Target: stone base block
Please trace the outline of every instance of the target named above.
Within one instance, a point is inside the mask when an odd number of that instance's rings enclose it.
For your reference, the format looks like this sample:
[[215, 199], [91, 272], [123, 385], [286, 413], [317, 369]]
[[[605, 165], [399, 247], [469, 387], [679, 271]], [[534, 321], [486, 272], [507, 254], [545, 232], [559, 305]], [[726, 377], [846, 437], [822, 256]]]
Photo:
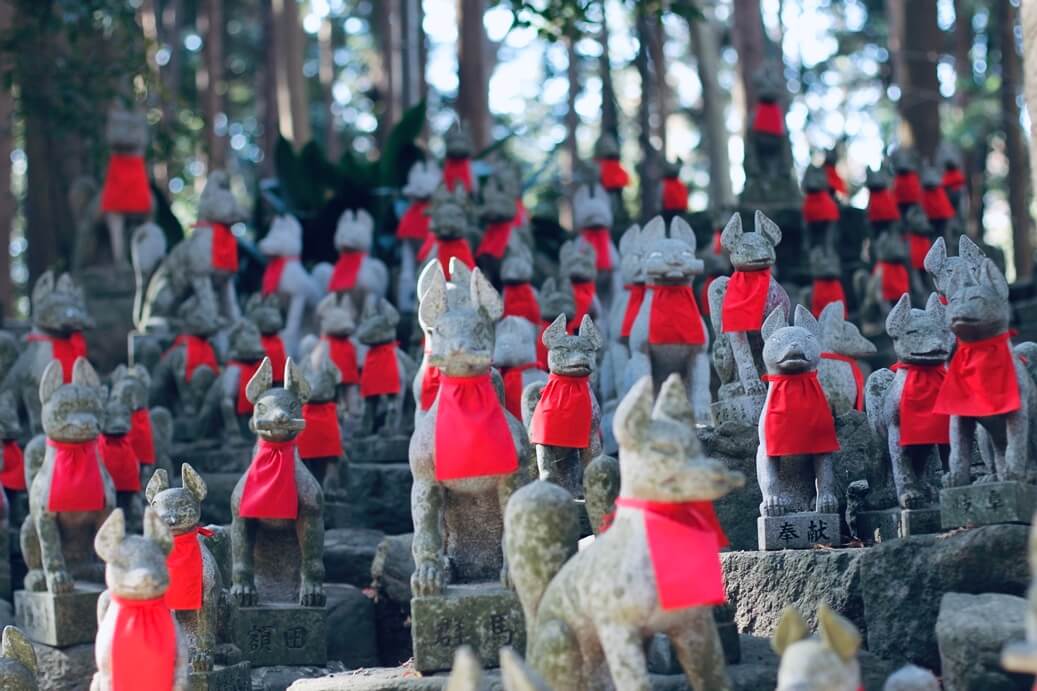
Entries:
[[327, 660], [327, 612], [325, 608], [312, 608], [286, 604], [273, 604], [254, 607], [240, 607], [233, 610], [231, 615], [233, 641], [241, 651], [244, 658], [251, 662], [253, 667], [281, 665], [324, 665]]
[[941, 523], [943, 529], [949, 529], [1008, 523], [1029, 524], [1037, 504], [1037, 486], [1016, 482], [992, 482], [945, 489], [941, 490]]
[[251, 665], [246, 661], [230, 666], [217, 666], [209, 672], [193, 672], [188, 675], [188, 691], [251, 691], [252, 687], [251, 678]]
[[941, 532], [941, 513], [938, 508], [922, 509], [906, 509], [892, 508], [892, 509], [858, 512], [857, 517], [857, 530], [861, 538], [868, 541], [873, 540], [877, 542], [913, 535], [931, 534]]
[[448, 586], [443, 595], [412, 598], [411, 614], [414, 666], [421, 673], [447, 670], [451, 669], [455, 649], [466, 644], [473, 649], [485, 668], [497, 668], [499, 658], [499, 649], [504, 646], [510, 646], [517, 650], [525, 650], [525, 624], [520, 604], [515, 593], [495, 583]]
[[901, 531], [903, 536], [934, 534], [942, 531], [942, 525], [941, 512], [939, 508], [932, 508], [928, 509], [905, 509], [900, 512]]
[[811, 512], [803, 512], [771, 517], [763, 516], [757, 518], [758, 545], [760, 550], [799, 549], [808, 549], [817, 545], [836, 546], [840, 545], [840, 520], [838, 514], [822, 514]]
[[352, 440], [346, 445], [346, 456], [351, 463], [396, 463], [407, 462], [409, 455], [409, 436], [372, 436]]
[[55, 595], [49, 592], [15, 591], [14, 596], [17, 624], [32, 641], [60, 648], [94, 641], [97, 631], [97, 599], [103, 588], [97, 584], [77, 582], [75, 590], [69, 593]]

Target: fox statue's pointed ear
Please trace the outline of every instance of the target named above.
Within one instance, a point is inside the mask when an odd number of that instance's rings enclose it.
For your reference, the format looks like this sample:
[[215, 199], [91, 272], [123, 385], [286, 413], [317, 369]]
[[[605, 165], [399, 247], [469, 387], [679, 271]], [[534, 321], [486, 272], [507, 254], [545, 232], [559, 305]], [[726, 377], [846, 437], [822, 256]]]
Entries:
[[808, 637], [807, 626], [798, 610], [793, 607], [788, 607], [783, 612], [771, 641], [771, 647], [780, 657], [793, 644]]
[[143, 535], [157, 544], [164, 554], [168, 555], [172, 549], [173, 545], [173, 537], [170, 528], [154, 509], [149, 506], [145, 510], [143, 526]]
[[558, 315], [552, 323], [546, 328], [541, 337], [542, 343], [549, 350], [559, 343], [566, 334], [567, 323], [565, 313]]
[[638, 380], [635, 384], [619, 403], [614, 416], [613, 427], [614, 434], [621, 447], [636, 447], [648, 432], [652, 415], [653, 403], [653, 393], [651, 377], [645, 376]]
[[308, 382], [290, 356], [286, 361], [284, 376], [284, 388], [288, 391], [296, 395], [299, 400], [305, 403], [309, 400], [311, 390]]
[[911, 312], [911, 302], [909, 293], [904, 293], [890, 310], [886, 318], [885, 327], [888, 335], [893, 338], [897, 338], [904, 333], [910, 320]]
[[740, 214], [736, 212], [731, 217], [721, 232], [721, 244], [724, 249], [731, 251], [737, 244], [740, 240], [743, 234], [743, 227]]
[[201, 505], [207, 495], [207, 486], [201, 475], [195, 471], [191, 465], [187, 463], [182, 463], [182, 481], [184, 488], [188, 490]]
[[63, 384], [63, 367], [60, 361], [56, 360], [52, 360], [45, 368], [41, 376], [39, 388], [39, 396], [42, 404], [46, 404], [51, 397]]
[[452, 669], [444, 687], [444, 691], [475, 691], [480, 688], [483, 678], [483, 670], [479, 660], [470, 647], [462, 646], [455, 651]]
[[149, 503], [153, 502], [156, 496], [170, 487], [169, 483], [168, 474], [166, 470], [162, 468], [157, 468], [148, 483], [145, 490], [145, 496]]
[[35, 675], [38, 671], [38, 665], [35, 651], [31, 642], [22, 631], [14, 626], [6, 625], [2, 633], [2, 643], [0, 643], [0, 653], [5, 659], [15, 660]]
[[773, 309], [764, 321], [761, 330], [761, 336], [766, 341], [776, 332], [780, 329], [788, 326], [787, 319], [784, 308], [781, 305]]
[[259, 367], [248, 382], [245, 389], [246, 397], [249, 402], [255, 404], [261, 396], [273, 386], [273, 374], [272, 365], [269, 357], [264, 357], [264, 359]]
[[947, 257], [946, 245], [942, 236], [936, 238], [926, 255], [923, 262], [923, 266], [928, 273], [934, 275], [939, 273]]
[[126, 534], [125, 517], [121, 508], [116, 508], [101, 525], [94, 538], [94, 548], [97, 554], [106, 562], [112, 561], [117, 555], [119, 547]]
[[844, 662], [848, 662], [856, 656], [861, 644], [861, 635], [857, 628], [848, 620], [830, 609], [826, 604], [822, 603], [818, 609], [818, 618], [820, 634], [823, 642], [841, 658]]

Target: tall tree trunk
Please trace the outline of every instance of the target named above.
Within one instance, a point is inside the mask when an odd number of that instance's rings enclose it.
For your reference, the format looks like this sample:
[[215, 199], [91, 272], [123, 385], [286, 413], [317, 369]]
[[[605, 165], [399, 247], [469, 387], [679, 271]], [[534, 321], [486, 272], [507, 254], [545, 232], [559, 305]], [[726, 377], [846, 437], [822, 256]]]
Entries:
[[399, 119], [402, 109], [401, 81], [402, 77], [402, 27], [400, 13], [400, 0], [382, 0], [379, 5], [377, 29], [379, 48], [379, 59], [375, 75], [381, 102], [379, 137], [380, 142], [384, 143], [395, 122]]
[[599, 38], [602, 50], [599, 60], [599, 68], [601, 83], [602, 108], [601, 123], [602, 132], [610, 134], [619, 142], [619, 116], [613, 81], [609, 49], [609, 31], [603, 7]]
[[971, 58], [971, 51], [975, 38], [972, 22], [974, 13], [973, 0], [954, 0], [955, 15], [954, 38], [954, 54], [956, 78], [955, 101], [959, 106], [963, 106], [969, 98], [969, 87], [973, 82], [973, 74]]
[[263, 41], [267, 48], [264, 55], [265, 59], [256, 72], [257, 81], [256, 92], [261, 99], [262, 127], [262, 138], [264, 157], [260, 167], [261, 175], [268, 178], [274, 174], [274, 159], [273, 152], [280, 132], [279, 109], [278, 71], [280, 62], [278, 32], [274, 25], [274, 14], [272, 0], [260, 0], [259, 5]]
[[399, 0], [401, 37], [400, 46], [400, 94], [402, 108], [410, 108], [425, 98], [425, 51], [424, 47], [425, 35], [422, 28], [423, 8], [420, 0]]
[[162, 100], [163, 124], [168, 134], [174, 126], [180, 94], [181, 80], [181, 70], [183, 47], [180, 38], [180, 31], [183, 18], [183, 0], [166, 0], [161, 16], [161, 31], [164, 43], [169, 51], [169, 58], [163, 70], [162, 89]]
[[326, 156], [332, 161], [338, 161], [341, 154], [340, 142], [335, 125], [333, 88], [335, 77], [334, 53], [335, 49], [334, 36], [334, 21], [330, 15], [322, 21], [318, 36], [320, 61], [319, 66], [319, 79], [321, 88], [324, 124], [324, 139]]
[[483, 17], [485, 10], [485, 0], [459, 0], [459, 29], [458, 54], [459, 72], [458, 111], [461, 118], [468, 122], [476, 152], [489, 145], [491, 124], [487, 93], [490, 73], [490, 63], [487, 38], [483, 26]]
[[1013, 248], [1016, 278], [1025, 280], [1033, 277], [1034, 247], [1032, 229], [1032, 220], [1029, 212], [1030, 194], [1029, 180], [1030, 173], [1020, 120], [1020, 113], [1017, 100], [1022, 81], [1021, 66], [1015, 40], [1016, 14], [1010, 0], [998, 0], [998, 24], [1002, 61], [1001, 106], [1003, 127], [1005, 132], [1008, 167], [1007, 185], [1012, 226]]
[[[11, 191], [11, 172], [10, 157], [13, 147], [13, 138], [12, 134], [14, 103], [13, 96], [9, 88], [0, 89], [0, 247], [5, 251], [0, 251], [0, 317], [7, 317], [13, 315], [13, 290], [11, 278], [10, 252], [6, 251], [10, 244], [12, 225], [16, 211], [16, 203]], [[10, 3], [0, 3], [0, 34], [6, 34], [12, 28], [13, 12]], [[5, 71], [10, 67], [5, 63], [2, 67]]]
[[567, 109], [565, 118], [566, 136], [566, 148], [570, 179], [576, 180], [579, 164], [577, 140], [577, 132], [579, 121], [576, 105], [580, 82], [579, 65], [579, 59], [575, 48], [576, 38], [568, 35], [565, 40], [568, 56], [567, 76], [568, 80]]
[[649, 18], [651, 33], [649, 45], [651, 64], [655, 78], [655, 106], [654, 133], [659, 142], [659, 149], [663, 157], [668, 156], [667, 137], [667, 120], [670, 112], [669, 97], [669, 90], [666, 82], [665, 37], [663, 24], [660, 16]]
[[937, 0], [911, 0], [909, 11], [905, 0], [887, 0], [887, 7], [890, 14], [890, 52], [894, 57], [895, 73], [900, 89], [899, 112], [901, 117], [900, 140], [903, 145], [914, 147], [923, 158], [933, 158], [940, 139], [940, 122], [939, 107], [941, 99], [937, 75], [937, 63], [939, 54], [942, 49], [943, 37], [937, 23]]
[[689, 26], [702, 92], [705, 130], [704, 137], [708, 156], [710, 176], [709, 189], [710, 207], [715, 208], [727, 208], [735, 203], [730, 174], [730, 161], [728, 151], [729, 136], [724, 115], [726, 99], [718, 81], [719, 55], [716, 38], [719, 33], [708, 10], [703, 19], [689, 21]]
[[641, 90], [642, 96], [638, 114], [639, 132], [639, 141], [642, 157], [639, 173], [640, 191], [640, 208], [642, 221], [659, 213], [660, 205], [660, 175], [659, 154], [652, 140], [652, 106], [657, 86], [649, 52], [651, 42], [652, 20], [641, 7], [637, 11], [636, 28], [640, 46], [635, 60], [641, 81]]
[[740, 75], [745, 95], [746, 114], [754, 113], [757, 98], [757, 91], [753, 80], [763, 63], [766, 49], [766, 39], [764, 33], [760, 0], [734, 0], [734, 13], [733, 41], [738, 55]]
[[273, 0], [273, 25], [275, 32], [275, 50], [280, 58], [277, 63], [277, 95], [279, 119], [282, 133], [298, 147], [309, 141], [312, 137], [306, 86], [302, 68], [305, 39], [299, 18], [298, 0]]
[[[1021, 4], [1021, 21], [1023, 32], [1025, 91], [1025, 95], [1028, 111], [1032, 120], [1037, 114], [1037, 0], [1023, 0]], [[1029, 140], [1030, 156], [1031, 190], [1037, 190], [1037, 137], [1032, 132]]]
[[219, 134], [216, 121], [224, 113], [223, 100], [223, 0], [206, 0], [198, 13], [198, 28], [204, 42], [204, 59], [202, 67], [197, 71], [197, 82], [202, 101], [206, 132], [205, 144], [209, 170], [225, 169], [227, 160], [227, 145], [225, 132]]

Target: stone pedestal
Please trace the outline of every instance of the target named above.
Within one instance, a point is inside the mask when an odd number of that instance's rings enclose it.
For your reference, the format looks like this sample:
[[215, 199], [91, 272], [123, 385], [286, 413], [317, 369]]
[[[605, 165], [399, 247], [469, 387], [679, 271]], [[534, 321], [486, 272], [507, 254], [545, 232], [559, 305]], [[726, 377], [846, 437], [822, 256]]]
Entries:
[[758, 544], [760, 550], [798, 549], [808, 549], [817, 545], [828, 546], [837, 546], [841, 544], [840, 535], [840, 519], [838, 514], [823, 514], [812, 512], [803, 512], [771, 517], [760, 516], [757, 520]]
[[313, 608], [287, 604], [271, 604], [254, 607], [240, 607], [232, 609], [231, 626], [233, 640], [247, 660], [255, 667], [281, 665], [325, 665], [327, 660], [327, 613], [325, 608]]
[[859, 536], [864, 540], [874, 540], [878, 542], [913, 535], [931, 534], [941, 532], [941, 513], [938, 508], [920, 509], [906, 509], [892, 508], [890, 509], [858, 512], [857, 517], [857, 528]]
[[949, 529], [1007, 523], [1030, 524], [1034, 511], [1037, 506], [1037, 487], [1019, 482], [992, 482], [945, 489], [941, 490], [941, 521], [943, 529]]
[[97, 631], [97, 599], [103, 588], [97, 584], [77, 582], [75, 590], [70, 593], [54, 595], [49, 592], [15, 591], [14, 598], [17, 624], [33, 641], [60, 648], [94, 641]]
[[251, 678], [251, 668], [249, 663], [245, 661], [229, 666], [217, 666], [209, 672], [193, 672], [188, 675], [188, 691], [251, 691], [252, 687]]
[[500, 648], [507, 645], [517, 650], [525, 650], [525, 624], [520, 604], [514, 592], [504, 588], [498, 582], [449, 586], [441, 596], [414, 597], [411, 602], [411, 618], [414, 666], [421, 673], [448, 670], [452, 667], [454, 652], [459, 646], [467, 645], [472, 648], [485, 668], [497, 668]]

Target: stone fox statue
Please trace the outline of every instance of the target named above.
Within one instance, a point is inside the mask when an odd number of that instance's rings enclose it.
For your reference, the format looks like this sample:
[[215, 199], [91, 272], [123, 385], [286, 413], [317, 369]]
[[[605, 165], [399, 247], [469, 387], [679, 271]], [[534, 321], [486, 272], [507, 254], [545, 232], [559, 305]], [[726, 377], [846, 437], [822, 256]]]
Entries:
[[413, 552], [416, 568], [411, 581], [415, 596], [439, 594], [447, 584], [488, 581], [500, 577], [506, 585], [508, 581], [501, 546], [504, 507], [515, 489], [532, 479], [533, 470], [528, 436], [523, 424], [503, 408], [502, 395], [491, 376], [495, 324], [503, 312], [502, 299], [477, 268], [471, 274], [468, 300], [449, 298], [443, 273], [433, 272], [419, 305], [419, 321], [429, 340], [428, 364], [440, 371], [440, 382], [434, 403], [418, 422], [410, 443], [409, 456], [413, 481], [411, 505], [415, 529]]
[[858, 691], [862, 686], [859, 664], [856, 657], [861, 645], [861, 635], [852, 623], [822, 604], [818, 609], [819, 639], [810, 638], [807, 626], [799, 612], [792, 608], [785, 610], [772, 640], [772, 647], [781, 657], [776, 691]]
[[654, 633], [666, 633], [674, 644], [680, 664], [694, 689], [731, 689], [711, 607], [725, 600], [718, 554], [721, 533], [710, 502], [744, 485], [745, 476], [704, 455], [694, 430], [694, 416], [679, 376], [670, 376], [653, 405], [652, 385], [648, 376], [638, 381], [617, 408], [614, 425], [620, 448], [621, 485], [614, 522], [590, 547], [576, 554], [576, 509], [570, 495], [555, 484], [538, 481], [516, 492], [507, 506], [505, 544], [513, 581], [523, 607], [527, 628], [527, 655], [530, 665], [556, 691], [573, 691], [592, 688], [651, 689], [643, 645]]
[[38, 663], [34, 648], [31, 642], [20, 629], [9, 625], [4, 627], [0, 644], [0, 686], [8, 691], [35, 691], [39, 688], [37, 683]]

